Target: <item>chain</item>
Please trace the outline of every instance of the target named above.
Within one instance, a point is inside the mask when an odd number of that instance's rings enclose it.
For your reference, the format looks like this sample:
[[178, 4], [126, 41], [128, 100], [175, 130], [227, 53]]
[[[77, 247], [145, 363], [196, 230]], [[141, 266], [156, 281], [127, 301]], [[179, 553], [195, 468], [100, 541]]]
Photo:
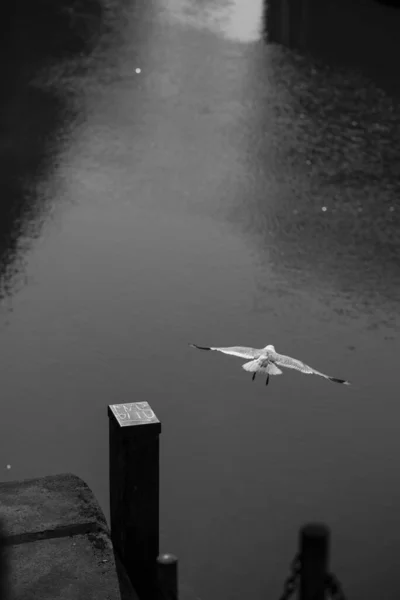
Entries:
[[[282, 594], [278, 600], [288, 600], [294, 593], [297, 587], [301, 570], [301, 558], [298, 552], [293, 559], [290, 566], [290, 572], [284, 584], [284, 589]], [[327, 574], [326, 583], [326, 588], [330, 596], [331, 600], [346, 600], [341, 584], [337, 578], [333, 573]]]
[[284, 584], [284, 591], [278, 600], [288, 600], [296, 590], [300, 574], [301, 566], [300, 555], [296, 554], [291, 563], [290, 568], [290, 572]]
[[338, 579], [332, 572], [327, 575], [326, 587], [329, 593], [332, 600], [346, 600], [341, 584]]

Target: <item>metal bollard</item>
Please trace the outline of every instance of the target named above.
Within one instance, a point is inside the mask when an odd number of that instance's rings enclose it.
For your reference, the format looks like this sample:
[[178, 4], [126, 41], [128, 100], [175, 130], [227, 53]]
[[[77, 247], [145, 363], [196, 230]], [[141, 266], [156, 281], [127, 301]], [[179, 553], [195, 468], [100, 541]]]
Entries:
[[160, 554], [157, 559], [157, 576], [160, 600], [178, 600], [178, 558], [172, 554]]

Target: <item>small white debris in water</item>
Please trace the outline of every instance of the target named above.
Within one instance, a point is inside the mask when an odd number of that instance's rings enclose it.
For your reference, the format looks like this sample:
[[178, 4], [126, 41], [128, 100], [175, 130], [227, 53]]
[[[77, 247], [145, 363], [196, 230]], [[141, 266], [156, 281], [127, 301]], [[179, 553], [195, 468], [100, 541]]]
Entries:
[[135, 71], [136, 73], [140, 73], [141, 71], [141, 69], [140, 68], [136, 68]]
[[11, 469], [11, 465], [7, 464], [6, 467], [9, 471]]
[[323, 212], [327, 211], [327, 207], [323, 206], [322, 209]]
[[394, 211], [394, 207], [392, 205], [389, 209], [390, 212], [393, 212]]

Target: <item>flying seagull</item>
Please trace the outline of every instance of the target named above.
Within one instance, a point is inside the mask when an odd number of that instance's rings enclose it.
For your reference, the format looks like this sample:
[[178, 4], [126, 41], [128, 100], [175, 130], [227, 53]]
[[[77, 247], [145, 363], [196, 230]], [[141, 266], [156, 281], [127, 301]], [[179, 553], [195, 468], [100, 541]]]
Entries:
[[253, 373], [252, 380], [254, 381], [257, 372], [267, 374], [266, 385], [268, 385], [270, 375], [279, 375], [283, 373], [279, 367], [294, 369], [305, 374], [312, 374], [320, 376], [333, 382], [350, 385], [349, 381], [332, 377], [316, 370], [301, 361], [288, 356], [277, 353], [273, 345], [269, 345], [264, 348], [260, 349], [236, 346], [230, 347], [204, 347], [193, 344], [188, 345], [203, 350], [214, 350], [227, 354], [251, 360], [243, 364], [242, 368], [247, 371]]

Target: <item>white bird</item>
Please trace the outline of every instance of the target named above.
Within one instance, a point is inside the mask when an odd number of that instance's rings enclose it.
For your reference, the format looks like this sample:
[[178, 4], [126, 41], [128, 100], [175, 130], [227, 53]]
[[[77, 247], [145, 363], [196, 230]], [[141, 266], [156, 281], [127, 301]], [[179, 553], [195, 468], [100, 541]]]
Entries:
[[273, 345], [269, 345], [261, 349], [246, 347], [235, 346], [231, 347], [204, 347], [193, 344], [188, 345], [203, 350], [214, 350], [227, 354], [252, 360], [241, 365], [243, 369], [253, 373], [252, 380], [254, 381], [257, 372], [267, 373], [266, 385], [268, 385], [270, 375], [278, 375], [282, 374], [281, 367], [297, 370], [305, 374], [312, 374], [320, 376], [333, 382], [350, 385], [349, 381], [329, 376], [312, 368], [301, 361], [288, 356], [277, 353]]

